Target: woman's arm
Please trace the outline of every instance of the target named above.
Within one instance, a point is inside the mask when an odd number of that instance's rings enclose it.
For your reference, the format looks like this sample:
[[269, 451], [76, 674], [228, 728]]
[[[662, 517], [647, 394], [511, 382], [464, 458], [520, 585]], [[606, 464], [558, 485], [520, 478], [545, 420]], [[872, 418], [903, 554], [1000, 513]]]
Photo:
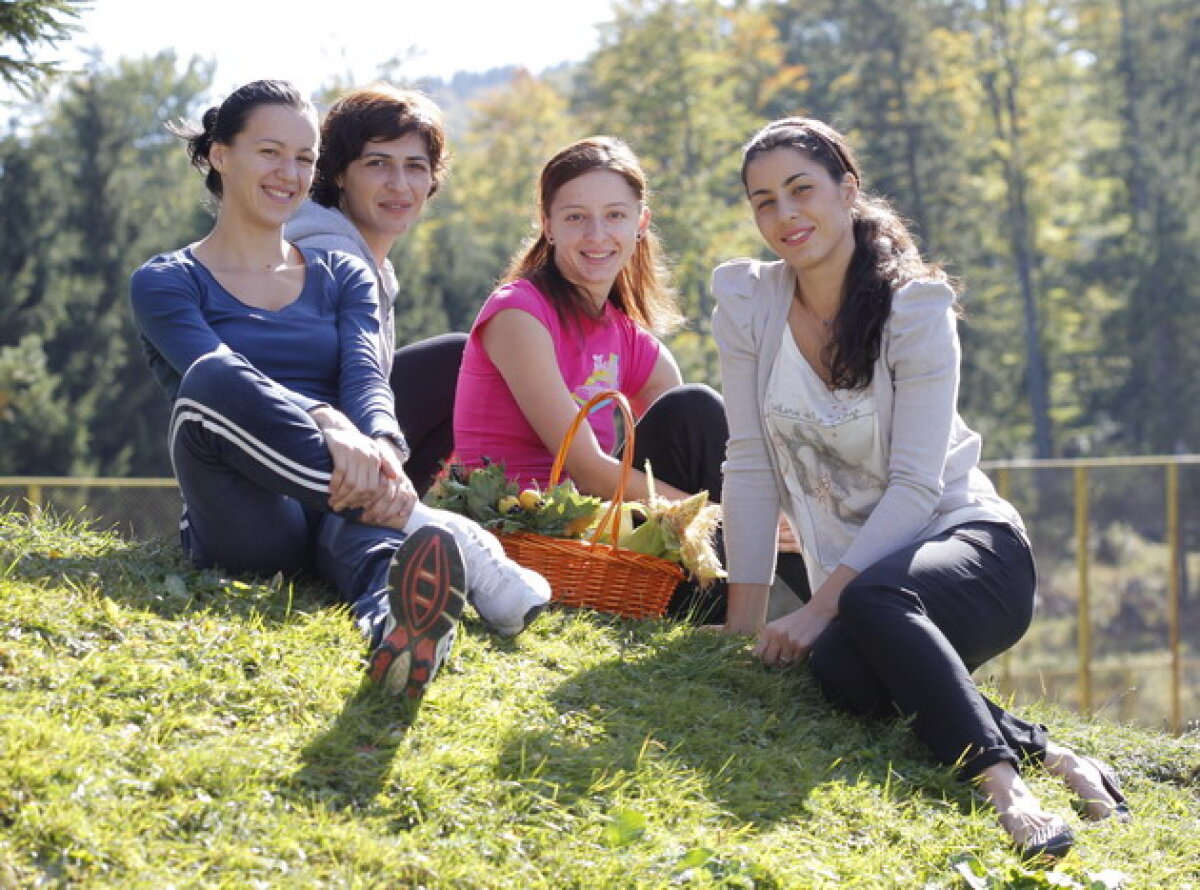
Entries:
[[379, 352], [380, 332], [378, 287], [374, 275], [361, 259], [346, 254], [334, 253], [327, 256], [337, 290], [337, 320], [339, 368], [338, 390], [341, 409], [358, 430], [369, 437], [391, 437], [403, 441], [394, 413], [394, 396], [391, 391]]
[[631, 406], [636, 416], [640, 418], [659, 397], [668, 391], [682, 385], [682, 377], [674, 357], [666, 346], [660, 344], [659, 353], [651, 373], [646, 382], [634, 397], [630, 399]]
[[755, 634], [763, 627], [775, 562], [780, 504], [776, 481], [762, 424], [758, 382], [759, 346], [751, 332], [754, 298], [741, 296], [739, 292], [750, 285], [741, 278], [738, 267], [721, 267], [713, 275], [713, 291], [719, 303], [713, 317], [713, 332], [720, 358], [723, 396], [730, 432], [725, 465], [722, 501], [724, 535], [730, 581], [729, 605], [725, 628], [729, 632]]
[[[489, 357], [504, 379], [525, 418], [550, 453], [556, 453], [578, 411], [557, 363], [553, 341], [548, 331], [534, 316], [520, 309], [504, 309], [487, 322], [482, 331], [482, 344]], [[601, 448], [590, 426], [584, 423], [575, 436], [565, 462], [567, 472], [582, 492], [610, 499], [616, 490], [620, 476], [620, 462]], [[626, 499], [644, 499], [650, 495], [644, 473], [632, 470], [625, 486]], [[666, 485], [656, 484], [656, 489], [662, 497], [681, 498], [687, 495]], [[657, 364], [651, 379], [658, 373]]]
[[385, 375], [378, 347], [380, 337], [377, 282], [363, 261], [347, 255], [328, 254], [328, 261], [338, 290], [337, 317], [339, 368], [338, 389], [343, 412], [326, 411], [314, 418], [323, 429], [335, 466], [331, 482], [331, 505], [336, 509], [362, 507], [362, 522], [402, 527], [416, 499], [415, 490], [403, 470], [403, 457], [407, 447], [394, 415], [394, 398]]

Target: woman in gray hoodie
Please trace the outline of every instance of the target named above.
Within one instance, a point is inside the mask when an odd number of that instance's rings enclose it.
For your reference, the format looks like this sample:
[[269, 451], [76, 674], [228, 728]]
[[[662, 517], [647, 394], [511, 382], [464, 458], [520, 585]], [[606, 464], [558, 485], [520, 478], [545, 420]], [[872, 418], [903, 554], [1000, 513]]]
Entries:
[[[399, 284], [388, 254], [398, 239], [413, 225], [445, 176], [447, 161], [444, 128], [439, 108], [420, 92], [379, 85], [345, 94], [327, 111], [321, 131], [321, 148], [310, 197], [286, 225], [287, 238], [298, 245], [345, 251], [360, 257], [375, 271], [380, 299], [383, 362], [396, 398], [397, 418], [413, 451], [404, 465], [419, 494], [427, 490], [440, 465], [453, 451], [452, 420], [455, 385], [467, 334], [453, 331], [394, 350], [394, 310]], [[421, 386], [405, 385], [419, 379]]]
[[[447, 163], [444, 126], [439, 108], [420, 92], [380, 84], [345, 94], [330, 107], [321, 126], [320, 150], [310, 197], [285, 226], [286, 238], [297, 245], [347, 252], [364, 259], [375, 273], [379, 294], [381, 360], [394, 395], [396, 417], [410, 451], [402, 455], [404, 469], [419, 494], [428, 489], [442, 462], [453, 452], [453, 410], [458, 371], [466, 341], [465, 333], [448, 333], [394, 349], [394, 305], [399, 283], [388, 255], [395, 243], [415, 222], [445, 175]], [[550, 601], [550, 587], [541, 576], [509, 560], [495, 537], [466, 518], [417, 503], [412, 522], [435, 522], [452, 530], [467, 566], [467, 597], [490, 628], [507, 637], [520, 632]]]

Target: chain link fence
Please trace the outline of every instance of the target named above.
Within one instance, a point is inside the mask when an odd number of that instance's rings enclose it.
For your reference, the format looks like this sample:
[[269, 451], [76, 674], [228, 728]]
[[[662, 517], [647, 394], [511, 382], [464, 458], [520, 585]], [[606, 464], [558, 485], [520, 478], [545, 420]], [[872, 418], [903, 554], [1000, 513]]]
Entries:
[[68, 477], [32, 477], [10, 478], [0, 477], [0, 510], [29, 512], [42, 509], [52, 515], [89, 521], [97, 529], [114, 532], [134, 540], [177, 537], [183, 503], [174, 479], [88, 479]]

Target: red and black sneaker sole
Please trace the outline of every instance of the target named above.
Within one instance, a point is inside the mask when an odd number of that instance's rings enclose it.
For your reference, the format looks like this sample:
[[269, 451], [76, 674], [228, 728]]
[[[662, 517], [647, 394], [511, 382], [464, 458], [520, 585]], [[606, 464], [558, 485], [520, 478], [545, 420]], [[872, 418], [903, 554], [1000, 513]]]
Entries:
[[389, 603], [396, 625], [369, 657], [368, 676], [392, 693], [415, 699], [422, 696], [450, 651], [465, 602], [465, 570], [457, 544], [449, 531], [436, 525], [419, 528], [408, 536], [394, 555], [389, 572]]

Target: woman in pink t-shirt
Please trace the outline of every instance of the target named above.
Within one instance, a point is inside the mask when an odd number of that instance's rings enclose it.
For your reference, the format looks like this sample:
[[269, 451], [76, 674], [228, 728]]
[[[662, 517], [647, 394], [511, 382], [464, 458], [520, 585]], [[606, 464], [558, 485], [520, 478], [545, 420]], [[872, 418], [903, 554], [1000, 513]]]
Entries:
[[[457, 458], [472, 467], [486, 459], [504, 463], [508, 474], [522, 483], [547, 484], [553, 458], [581, 404], [600, 389], [616, 389], [627, 395], [639, 420], [635, 468], [643, 466], [642, 453], [669, 433], [645, 427], [661, 409], [678, 400], [692, 403], [712, 453], [692, 456], [686, 478], [650, 457], [660, 495], [679, 498], [703, 488], [719, 496], [719, 469], [726, 433], [720, 397], [708, 387], [683, 387], [679, 369], [669, 350], [655, 336], [677, 327], [682, 320], [666, 281], [658, 240], [650, 227], [646, 180], [635, 155], [623, 142], [610, 137], [594, 137], [566, 147], [544, 166], [539, 185], [540, 228], [514, 259], [499, 288], [490, 295], [472, 327], [459, 378], [454, 423]], [[620, 462], [615, 456], [614, 407], [609, 403], [594, 412], [576, 437], [566, 460], [566, 471], [582, 491], [608, 498], [616, 488]], [[645, 475], [636, 469], [625, 488], [629, 498], [644, 499], [648, 494]]]
[[[467, 466], [480, 466], [485, 459], [503, 463], [509, 475], [524, 484], [547, 485], [553, 458], [580, 406], [599, 389], [617, 389], [628, 397], [638, 418], [634, 466], [640, 469], [649, 458], [659, 495], [676, 499], [703, 489], [718, 501], [727, 429], [721, 397], [706, 385], [684, 385], [673, 355], [656, 337], [683, 321], [666, 281], [658, 240], [651, 229], [645, 176], [630, 147], [612, 137], [594, 137], [572, 144], [555, 155], [542, 170], [538, 192], [539, 230], [515, 257], [501, 284], [489, 297], [472, 326], [459, 377], [454, 420], [456, 457]], [[612, 404], [595, 409], [575, 438], [566, 458], [566, 472], [581, 491], [611, 498], [620, 474]], [[636, 468], [625, 486], [627, 499], [647, 498], [647, 476]], [[703, 620], [723, 620], [724, 596], [705, 604]], [[671, 607], [675, 613], [697, 607], [693, 598], [682, 592]]]

